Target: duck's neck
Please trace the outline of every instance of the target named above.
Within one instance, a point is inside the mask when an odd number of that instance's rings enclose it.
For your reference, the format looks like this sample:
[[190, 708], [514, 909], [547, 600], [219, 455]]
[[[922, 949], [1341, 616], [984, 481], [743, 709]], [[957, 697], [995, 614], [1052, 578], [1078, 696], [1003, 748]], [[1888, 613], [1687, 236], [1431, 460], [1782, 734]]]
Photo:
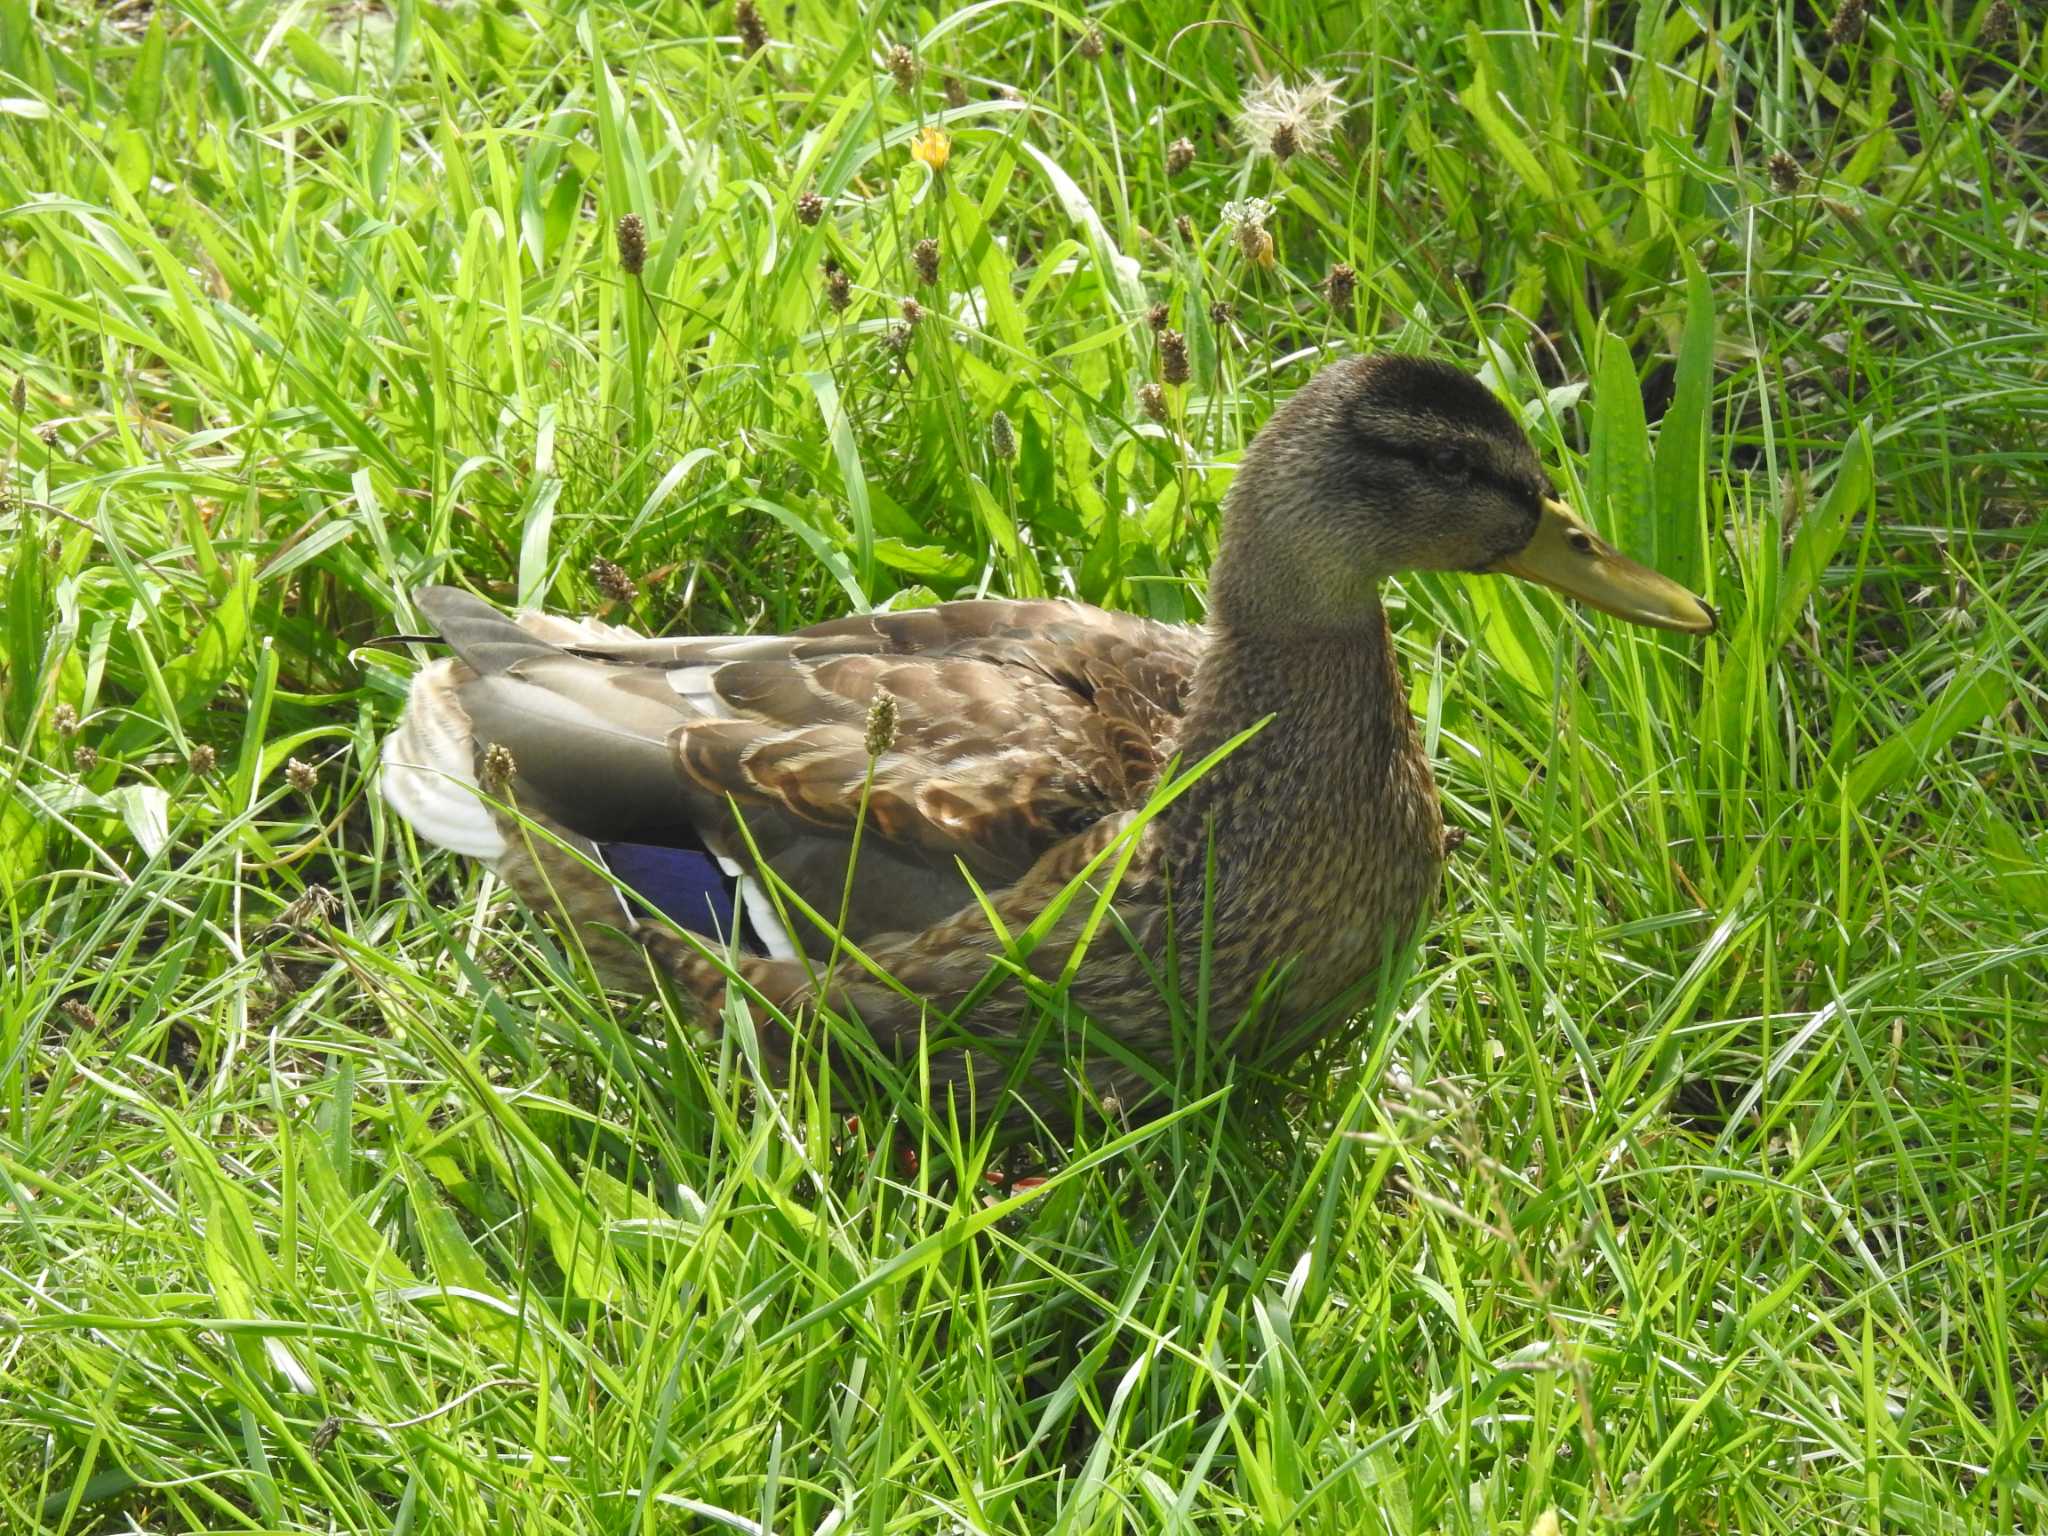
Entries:
[[1197, 880], [1213, 848], [1220, 907], [1291, 909], [1298, 899], [1344, 913], [1404, 920], [1434, 879], [1442, 838], [1433, 780], [1405, 696], [1385, 618], [1376, 601], [1341, 629], [1242, 629], [1212, 619], [1210, 647], [1200, 663], [1181, 739], [1181, 765], [1187, 769], [1269, 715], [1265, 725], [1217, 764], [1168, 811], [1167, 852], [1177, 886]]
[[1272, 787], [1275, 794], [1290, 787], [1313, 795], [1354, 774], [1370, 774], [1373, 750], [1406, 745], [1415, 735], [1384, 614], [1376, 601], [1343, 628], [1246, 629], [1212, 619], [1210, 645], [1199, 666], [1182, 736], [1182, 761], [1189, 766], [1270, 714], [1275, 717], [1208, 774], [1209, 780], [1240, 778], [1293, 765], [1302, 776]]

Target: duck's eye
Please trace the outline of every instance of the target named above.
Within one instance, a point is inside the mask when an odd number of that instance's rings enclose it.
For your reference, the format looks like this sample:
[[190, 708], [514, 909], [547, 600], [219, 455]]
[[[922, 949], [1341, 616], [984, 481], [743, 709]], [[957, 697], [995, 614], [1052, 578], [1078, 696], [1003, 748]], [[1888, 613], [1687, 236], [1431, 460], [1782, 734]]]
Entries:
[[1443, 477], [1460, 482], [1469, 481], [1473, 473], [1472, 463], [1462, 450], [1447, 447], [1436, 450], [1431, 459], [1432, 468]]

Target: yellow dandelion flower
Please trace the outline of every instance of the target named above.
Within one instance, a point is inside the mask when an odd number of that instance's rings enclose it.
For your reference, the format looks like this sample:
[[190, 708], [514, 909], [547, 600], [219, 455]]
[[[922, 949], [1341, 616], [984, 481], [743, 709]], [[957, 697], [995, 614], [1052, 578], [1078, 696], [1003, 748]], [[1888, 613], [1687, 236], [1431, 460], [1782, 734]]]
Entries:
[[925, 125], [911, 141], [911, 154], [913, 158], [925, 164], [936, 174], [944, 170], [950, 158], [950, 138], [944, 131], [933, 125]]

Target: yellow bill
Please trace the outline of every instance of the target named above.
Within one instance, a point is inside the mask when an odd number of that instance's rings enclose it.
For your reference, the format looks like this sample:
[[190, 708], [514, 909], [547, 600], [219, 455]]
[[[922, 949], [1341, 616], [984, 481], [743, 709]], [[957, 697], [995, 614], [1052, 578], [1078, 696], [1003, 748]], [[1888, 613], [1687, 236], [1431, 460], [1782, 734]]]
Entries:
[[1536, 531], [1526, 546], [1490, 567], [1552, 588], [1604, 612], [1640, 625], [1700, 634], [1715, 630], [1717, 619], [1712, 608], [1680, 584], [1614, 550], [1561, 502], [1546, 498]]

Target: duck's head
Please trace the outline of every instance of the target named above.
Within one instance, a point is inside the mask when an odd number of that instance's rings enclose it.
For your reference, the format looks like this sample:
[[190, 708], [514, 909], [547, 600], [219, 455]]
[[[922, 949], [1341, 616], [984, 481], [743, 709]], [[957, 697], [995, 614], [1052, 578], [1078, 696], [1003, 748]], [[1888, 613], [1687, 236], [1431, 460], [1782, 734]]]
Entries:
[[1638, 624], [1704, 634], [1715, 627], [1714, 611], [1682, 586], [1613, 550], [1562, 502], [1516, 419], [1486, 387], [1453, 366], [1424, 358], [1388, 354], [1346, 360], [1326, 367], [1277, 411], [1252, 444], [1231, 490], [1210, 596], [1212, 617], [1227, 627], [1270, 631], [1341, 630], [1377, 621], [1376, 588], [1384, 576], [1411, 570], [1504, 572], [1547, 585], [1590, 605]]

